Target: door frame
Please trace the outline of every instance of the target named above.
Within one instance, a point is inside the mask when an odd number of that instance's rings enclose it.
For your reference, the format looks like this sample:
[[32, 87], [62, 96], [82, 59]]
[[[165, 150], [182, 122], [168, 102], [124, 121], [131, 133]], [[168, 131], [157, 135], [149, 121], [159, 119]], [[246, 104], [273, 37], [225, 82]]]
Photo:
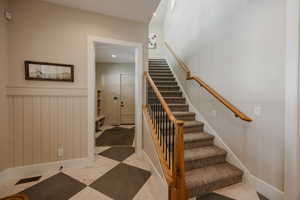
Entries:
[[[122, 75], [132, 75], [134, 78], [135, 74], [136, 73], [120, 73], [120, 86], [119, 99], [121, 103], [121, 99], [122, 95], [121, 96], [122, 92]], [[120, 119], [120, 125], [124, 125], [126, 124], [122, 124], [122, 119], [121, 114], [122, 116], [121, 110], [122, 110], [120, 107], [120, 113], [119, 111]], [[135, 96], [135, 93], [134, 94]]]
[[110, 38], [94, 36], [88, 36], [87, 45], [88, 71], [87, 75], [88, 85], [88, 98], [87, 102], [88, 114], [88, 156], [91, 163], [93, 163], [95, 159], [95, 141], [94, 137], [95, 131], [96, 107], [95, 94], [96, 96], [95, 87], [96, 70], [95, 61], [95, 44], [99, 43], [119, 45], [131, 47], [135, 49], [135, 94], [142, 94], [140, 95], [135, 95], [135, 133], [136, 137], [135, 142], [135, 151], [138, 155], [142, 155], [142, 110], [143, 90], [142, 83], [144, 67], [143, 62], [144, 64], [143, 51], [143, 43], [137, 43], [129, 41], [121, 40]]

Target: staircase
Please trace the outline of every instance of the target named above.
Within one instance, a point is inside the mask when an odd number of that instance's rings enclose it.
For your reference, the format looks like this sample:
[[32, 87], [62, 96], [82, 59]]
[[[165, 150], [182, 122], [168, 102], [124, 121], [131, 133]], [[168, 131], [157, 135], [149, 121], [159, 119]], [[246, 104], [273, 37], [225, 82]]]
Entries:
[[195, 120], [195, 112], [189, 112], [189, 107], [185, 100], [175, 78], [166, 61], [162, 59], [156, 59], [154, 60], [149, 60], [149, 74], [176, 118], [184, 121], [184, 145], [185, 177], [189, 198], [204, 195], [204, 194], [242, 181], [243, 172], [234, 166], [226, 162], [226, 151], [218, 147], [213, 144], [214, 136], [203, 131], [204, 123], [199, 121]]

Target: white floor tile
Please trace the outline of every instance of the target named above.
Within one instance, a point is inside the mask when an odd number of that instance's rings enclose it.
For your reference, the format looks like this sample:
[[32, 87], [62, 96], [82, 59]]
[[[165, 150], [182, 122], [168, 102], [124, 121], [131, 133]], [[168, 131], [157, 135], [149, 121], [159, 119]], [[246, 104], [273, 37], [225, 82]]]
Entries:
[[101, 193], [89, 187], [86, 187], [86, 188], [71, 198], [69, 199], [72, 200], [112, 200], [112, 199]]
[[143, 157], [139, 156], [135, 153], [133, 154], [128, 158], [124, 161], [123, 162], [123, 163], [133, 166], [146, 170], [148, 170], [149, 172], [150, 169], [147, 163], [144, 159]]
[[110, 148], [110, 146], [98, 146], [100, 147], [95, 147], [95, 153], [98, 154]]
[[64, 173], [87, 185], [91, 184], [92, 183], [96, 180], [114, 167], [120, 163], [118, 162], [101, 156], [97, 156], [96, 159], [95, 163], [93, 166], [84, 168], [79, 168], [69, 169], [63, 170]]
[[237, 184], [215, 191], [215, 192], [221, 195], [229, 197], [234, 199], [243, 200], [259, 200], [259, 198], [256, 192], [256, 190], [251, 187], [250, 186], [243, 183], [239, 183], [241, 184]]

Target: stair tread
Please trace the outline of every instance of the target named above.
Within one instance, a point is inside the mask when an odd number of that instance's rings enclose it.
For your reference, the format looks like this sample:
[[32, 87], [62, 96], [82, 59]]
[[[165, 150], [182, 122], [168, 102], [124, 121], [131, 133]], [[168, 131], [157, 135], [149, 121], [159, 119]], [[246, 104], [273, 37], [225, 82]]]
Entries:
[[184, 123], [184, 127], [200, 126], [198, 125], [202, 126], [204, 123], [203, 122], [194, 120], [195, 121], [185, 121]]
[[175, 117], [184, 116], [193, 116], [196, 114], [194, 112], [182, 111], [175, 111], [177, 112], [173, 112], [173, 113]]
[[[172, 104], [168, 104], [168, 106], [188, 106], [188, 104], [178, 103], [179, 104], [170, 103]], [[174, 110], [173, 114], [175, 112]], [[176, 112], [178, 112], [177, 110]]]
[[208, 133], [204, 132], [198, 132], [194, 133], [188, 133], [184, 134], [184, 142], [192, 142], [200, 140], [206, 140], [213, 139], [214, 137], [214, 136]]
[[225, 163], [217, 164], [195, 169], [188, 171], [185, 173], [186, 177], [186, 184], [188, 189], [190, 189], [198, 187], [200, 188], [206, 185], [212, 184], [221, 181], [234, 177], [240, 176], [244, 173], [241, 170], [234, 166], [226, 162]]
[[153, 81], [157, 84], [164, 83], [176, 83], [177, 85], [177, 82], [175, 80], [171, 81], [163, 81], [159, 80], [161, 81]]
[[[162, 97], [166, 100], [173, 99], [186, 99], [183, 97]], [[156, 97], [149, 97], [149, 99], [156, 99]], [[169, 91], [172, 92], [177, 92], [175, 91]]]
[[185, 97], [164, 97], [164, 99], [185, 99]]
[[216, 146], [212, 145], [211, 146], [197, 147], [199, 148], [186, 149], [184, 152], [184, 160], [187, 161], [191, 161], [196, 160], [213, 157], [216, 156], [222, 156], [226, 155], [226, 151]]
[[161, 91], [159, 92], [168, 93], [182, 93], [179, 91]]
[[171, 86], [165, 85], [161, 85], [163, 86], [156, 86], [159, 88], [179, 88], [179, 86], [169, 85]]

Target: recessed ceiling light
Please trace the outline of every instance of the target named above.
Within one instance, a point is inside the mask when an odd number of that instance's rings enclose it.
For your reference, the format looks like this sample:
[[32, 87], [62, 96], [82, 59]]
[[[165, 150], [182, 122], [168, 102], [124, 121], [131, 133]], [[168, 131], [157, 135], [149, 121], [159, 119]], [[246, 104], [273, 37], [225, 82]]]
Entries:
[[112, 53], [112, 58], [116, 58], [117, 56], [113, 54]]
[[157, 14], [155, 11], [153, 14], [154, 18]]

